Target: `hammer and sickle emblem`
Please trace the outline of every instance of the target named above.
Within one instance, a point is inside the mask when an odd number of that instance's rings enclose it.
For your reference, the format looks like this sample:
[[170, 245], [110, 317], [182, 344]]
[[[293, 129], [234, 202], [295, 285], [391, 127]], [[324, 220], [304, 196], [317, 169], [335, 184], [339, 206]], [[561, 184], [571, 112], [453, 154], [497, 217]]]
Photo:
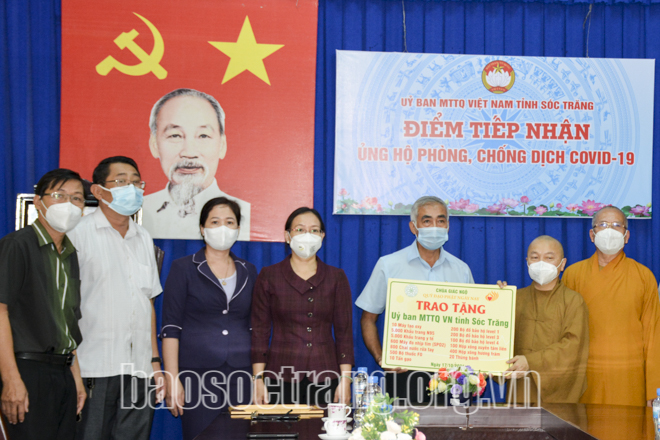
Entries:
[[121, 49], [128, 48], [141, 62], [135, 65], [126, 65], [121, 63], [111, 56], [107, 57], [96, 66], [96, 70], [99, 75], [106, 76], [113, 68], [123, 73], [132, 76], [141, 76], [152, 72], [160, 80], [167, 78], [167, 71], [159, 64], [164, 54], [164, 45], [163, 40], [157, 28], [145, 18], [134, 12], [134, 14], [144, 22], [152, 32], [154, 39], [154, 47], [149, 55], [133, 40], [140, 34], [134, 29], [129, 32], [122, 32], [113, 42]]

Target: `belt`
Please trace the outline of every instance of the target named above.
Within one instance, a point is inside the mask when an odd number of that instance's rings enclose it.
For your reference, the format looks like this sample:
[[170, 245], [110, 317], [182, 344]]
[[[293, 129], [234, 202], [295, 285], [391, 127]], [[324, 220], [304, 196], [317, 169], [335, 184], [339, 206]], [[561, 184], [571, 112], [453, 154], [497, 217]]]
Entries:
[[21, 352], [17, 352], [14, 356], [18, 359], [28, 360], [35, 361], [57, 365], [68, 366], [72, 365], [75, 357], [73, 353], [63, 355], [40, 353]]

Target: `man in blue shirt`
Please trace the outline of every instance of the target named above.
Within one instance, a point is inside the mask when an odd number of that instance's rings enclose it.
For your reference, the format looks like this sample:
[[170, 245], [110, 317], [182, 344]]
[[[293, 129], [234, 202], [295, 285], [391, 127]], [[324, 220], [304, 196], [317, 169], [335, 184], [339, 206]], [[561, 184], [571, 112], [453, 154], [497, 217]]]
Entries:
[[[365, 345], [376, 361], [380, 365], [382, 358], [381, 336], [377, 333], [376, 320], [385, 311], [388, 278], [396, 278], [425, 281], [468, 283], [475, 283], [468, 265], [441, 248], [448, 239], [449, 217], [446, 204], [439, 198], [431, 196], [423, 196], [416, 201], [411, 210], [410, 229], [417, 239], [408, 247], [379, 259], [366, 286], [356, 301], [356, 305], [363, 310], [361, 321], [362, 332]], [[386, 390], [391, 397], [409, 399], [409, 404], [419, 404], [429, 399], [425, 389], [429, 379], [429, 373], [421, 371], [417, 372], [398, 368], [391, 370], [393, 374], [386, 374]]]

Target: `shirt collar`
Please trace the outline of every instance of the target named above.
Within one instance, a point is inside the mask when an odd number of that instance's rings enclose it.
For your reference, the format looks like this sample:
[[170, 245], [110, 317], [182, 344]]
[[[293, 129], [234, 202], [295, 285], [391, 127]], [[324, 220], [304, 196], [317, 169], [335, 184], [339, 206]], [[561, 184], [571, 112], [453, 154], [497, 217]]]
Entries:
[[201, 249], [194, 254], [192, 260], [195, 264], [199, 265], [205, 262], [206, 262], [205, 251], [205, 247], [202, 247]]
[[[415, 239], [412, 244], [408, 247], [407, 256], [407, 260], [409, 263], [416, 259], [418, 259], [428, 265], [421, 257], [419, 253], [419, 250], [417, 246], [417, 240]], [[443, 248], [441, 248], [440, 255], [439, 259], [435, 263], [433, 267], [439, 266], [446, 261], [446, 253]]]
[[[39, 246], [41, 247], [50, 244], [54, 246], [54, 242], [52, 238], [48, 232], [45, 228], [41, 223], [38, 217], [31, 225], [35, 231], [38, 238]], [[72, 243], [69, 239], [67, 235], [64, 235], [62, 243], [62, 248], [63, 250], [61, 254], [59, 254], [62, 259], [66, 259], [71, 253], [75, 251], [75, 248]]]
[[[203, 263], [207, 261], [206, 259], [205, 252], [205, 247], [202, 247], [201, 249], [194, 254], [193, 255], [192, 262], [198, 265]], [[235, 254], [234, 254], [230, 250], [229, 255], [236, 263], [237, 259], [237, 258]]]
[[[559, 290], [559, 288], [563, 286], [561, 279], [558, 279], [557, 283], [553, 289], [549, 291], [542, 291], [538, 289], [532, 283], [532, 289], [536, 294], [540, 294], [549, 297]], [[558, 276], [559, 278], [559, 273]]]
[[[91, 214], [97, 229], [105, 228], [109, 228], [114, 229], [103, 212], [100, 206]], [[137, 229], [133, 220], [129, 215], [129, 227], [124, 239], [128, 239], [133, 237], [133, 236], [137, 235]]]
[[46, 245], [53, 243], [53, 240], [48, 232], [45, 228], [41, 223], [38, 217], [31, 225], [37, 234], [38, 239], [40, 247]]
[[593, 261], [592, 267], [595, 272], [599, 272], [611, 271], [616, 270], [621, 263], [626, 259], [625, 251], [622, 250], [619, 255], [618, 255], [604, 267], [603, 267], [602, 271], [599, 267], [598, 254], [596, 251], [591, 257]]
[[304, 280], [295, 273], [291, 265], [291, 255], [290, 255], [282, 261], [284, 276], [287, 281], [298, 293], [303, 294], [309, 292], [311, 286], [318, 288], [323, 281], [327, 273], [327, 265], [316, 255], [317, 267], [316, 274], [307, 280]]
[[[224, 291], [217, 278], [213, 273], [208, 264], [205, 254], [205, 247], [203, 247], [193, 255], [192, 262], [197, 266], [197, 270], [210, 280], [217, 286]], [[236, 285], [237, 289], [232, 298], [238, 295], [241, 291], [245, 284], [245, 281], [247, 277], [247, 271], [242, 263], [237, 258], [230, 250], [229, 256], [235, 263], [237, 281]]]

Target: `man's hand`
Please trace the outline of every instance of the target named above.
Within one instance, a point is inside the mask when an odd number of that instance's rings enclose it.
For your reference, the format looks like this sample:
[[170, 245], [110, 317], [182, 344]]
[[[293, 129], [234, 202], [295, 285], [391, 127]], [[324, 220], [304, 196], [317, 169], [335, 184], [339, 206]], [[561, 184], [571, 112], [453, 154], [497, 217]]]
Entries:
[[10, 424], [23, 423], [25, 415], [29, 408], [28, 393], [17, 366], [13, 346], [12, 331], [9, 319], [8, 309], [6, 304], [0, 302], [0, 372], [3, 388], [0, 397], [1, 409]]
[[395, 367], [397, 368], [383, 368], [384, 371], [392, 372], [397, 373], [404, 373], [408, 371], [408, 369], [399, 367]]
[[505, 288], [508, 285], [506, 281], [504, 281], [498, 280], [497, 283], [498, 287], [501, 289]]
[[[389, 371], [397, 373], [404, 373], [408, 371], [406, 368], [397, 367], [395, 368], [383, 368], [384, 371]], [[378, 358], [377, 361], [378, 365], [382, 367], [382, 357], [380, 358]]]
[[10, 424], [22, 423], [25, 418], [25, 413], [27, 413], [29, 409], [29, 402], [27, 390], [20, 376], [19, 377], [3, 382], [3, 387], [1, 396], [2, 410]]
[[156, 405], [163, 401], [166, 393], [165, 384], [165, 379], [161, 371], [155, 371], [153, 376], [154, 380], [154, 383], [156, 387]]
[[647, 401], [647, 405], [648, 407], [652, 407], [653, 399]]
[[508, 364], [512, 364], [506, 371], [514, 372], [512, 375], [513, 378], [519, 378], [524, 376], [523, 372], [529, 371], [529, 365], [526, 357], [521, 355], [522, 356], [515, 356], [511, 359], [505, 362]]
[[85, 390], [85, 386], [80, 378], [75, 378], [75, 382], [77, 395], [77, 407], [76, 414], [80, 414], [83, 408], [86, 401], [87, 395]]
[[[404, 373], [408, 371], [408, 369], [400, 367], [395, 367], [397, 368], [383, 368], [384, 371], [387, 371], [397, 373]], [[380, 366], [380, 363], [379, 364]]]
[[77, 414], [80, 414], [84, 406], [87, 396], [81, 375], [76, 351], [73, 351], [74, 359], [73, 363], [70, 368], [74, 381], [76, 387], [77, 403]]

